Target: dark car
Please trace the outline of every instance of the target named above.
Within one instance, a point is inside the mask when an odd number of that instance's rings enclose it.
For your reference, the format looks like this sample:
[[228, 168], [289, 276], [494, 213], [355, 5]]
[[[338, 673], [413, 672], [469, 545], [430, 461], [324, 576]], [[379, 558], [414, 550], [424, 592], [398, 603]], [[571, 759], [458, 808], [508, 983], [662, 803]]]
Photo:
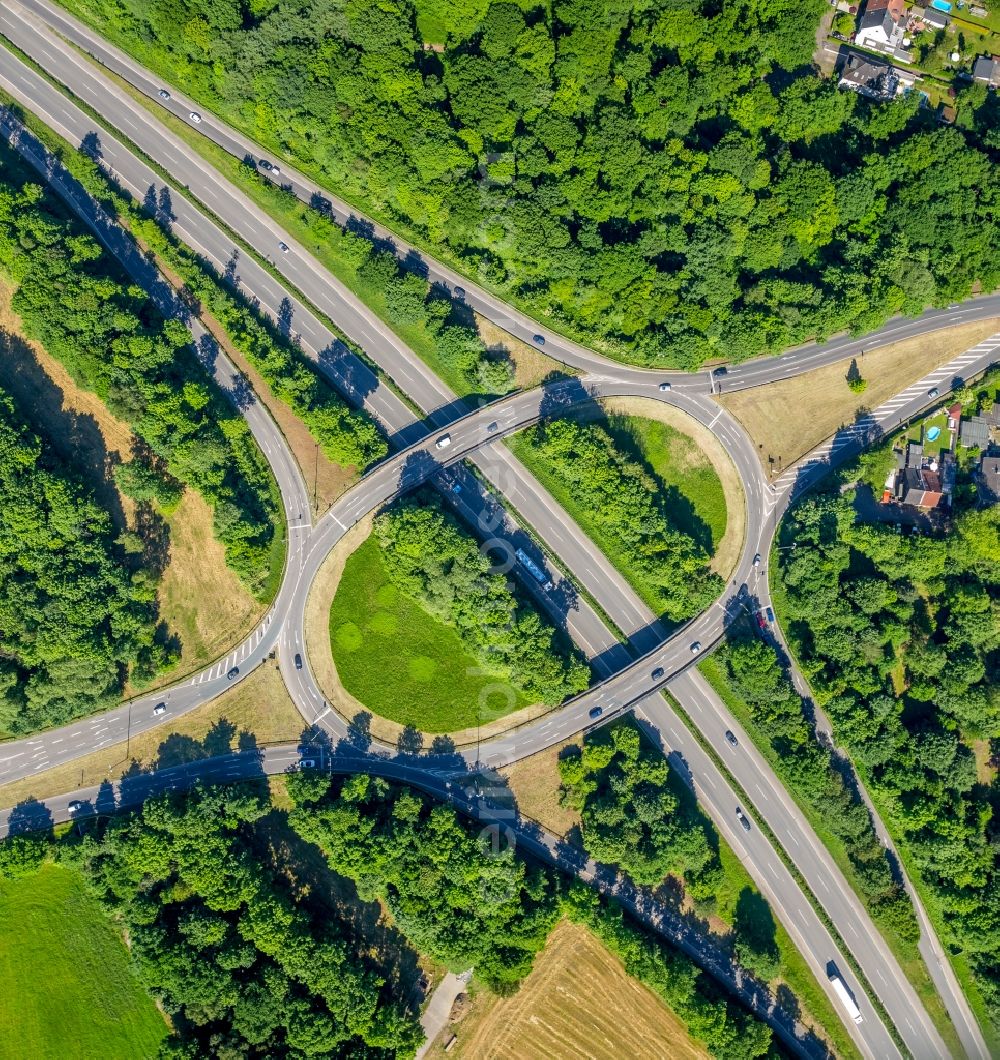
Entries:
[[715, 376], [722, 376], [727, 374], [727, 366], [720, 366], [713, 369]]
[[535, 334], [533, 338], [534, 343], [540, 346], [545, 346], [545, 337], [539, 334]]
[[654, 680], [658, 680], [663, 677], [664, 673], [664, 669], [661, 667], [656, 667], [651, 673], [651, 678]]
[[725, 737], [727, 741], [731, 746], [735, 748], [739, 746], [737, 737], [735, 735], [732, 731], [727, 729], [725, 732]]
[[775, 617], [773, 611], [771, 607], [767, 607], [766, 610], [767, 618], [770, 623], [775, 623]]
[[294, 657], [294, 661], [296, 669], [303, 669], [303, 663], [301, 655], [297, 652]]
[[227, 673], [227, 680], [232, 681], [238, 676], [240, 672], [239, 668], [234, 666]]
[[494, 421], [487, 425], [487, 433], [495, 433], [498, 429], [498, 425], [496, 421]]
[[751, 825], [749, 820], [740, 807], [736, 807], [736, 814], [744, 830], [748, 832], [751, 830]]
[[599, 706], [594, 706], [589, 712], [589, 716], [591, 719], [595, 719], [599, 717], [603, 714], [603, 708]]
[[258, 164], [260, 168], [269, 173], [274, 168], [268, 160], [264, 159], [260, 159]]
[[453, 288], [453, 293], [456, 298], [465, 298], [466, 292], [464, 288], [460, 286], [457, 286]]

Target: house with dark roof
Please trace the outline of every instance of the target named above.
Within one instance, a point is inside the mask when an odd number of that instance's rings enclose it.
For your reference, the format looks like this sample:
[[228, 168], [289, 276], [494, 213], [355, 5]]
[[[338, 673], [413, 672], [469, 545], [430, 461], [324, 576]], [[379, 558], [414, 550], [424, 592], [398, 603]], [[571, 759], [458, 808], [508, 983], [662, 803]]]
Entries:
[[902, 89], [898, 71], [890, 64], [879, 62], [856, 53], [850, 53], [838, 83], [839, 88], [854, 91], [871, 99], [879, 101], [892, 100]]
[[986, 412], [983, 417], [992, 428], [996, 429], [1000, 429], [1000, 402], [994, 402], [990, 411]]
[[973, 69], [973, 80], [979, 82], [986, 83], [989, 88], [995, 89], [1000, 88], [1000, 56], [984, 56], [976, 59]]
[[992, 449], [980, 458], [977, 470], [977, 487], [980, 503], [987, 507], [1000, 503], [1000, 450]]
[[920, 17], [922, 22], [936, 30], [940, 29], [944, 29], [949, 25], [951, 20], [949, 15], [929, 5], [924, 10]]
[[904, 0], [868, 0], [859, 22], [855, 37], [855, 44], [881, 51], [893, 51], [902, 43], [904, 27]]
[[990, 424], [983, 416], [974, 416], [969, 419], [961, 421], [959, 436], [960, 444], [966, 448], [976, 448], [985, 449], [990, 442]]

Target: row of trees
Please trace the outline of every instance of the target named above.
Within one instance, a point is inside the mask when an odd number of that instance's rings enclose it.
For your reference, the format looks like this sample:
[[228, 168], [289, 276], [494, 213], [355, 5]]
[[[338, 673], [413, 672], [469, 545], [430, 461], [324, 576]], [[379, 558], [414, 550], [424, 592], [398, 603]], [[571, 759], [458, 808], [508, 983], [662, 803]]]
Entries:
[[384, 902], [405, 934], [419, 950], [457, 969], [475, 966], [476, 972], [495, 992], [512, 993], [529, 970], [558, 915], [563, 914], [589, 926], [624, 962], [627, 971], [653, 989], [685, 1022], [691, 1034], [706, 1044], [711, 1054], [736, 1060], [767, 1055], [771, 1046], [770, 1030], [721, 994], [688, 958], [626, 919], [585, 884], [567, 882], [554, 871], [528, 866], [513, 844], [495, 852], [489, 829], [479, 833], [452, 810], [414, 791], [361, 775], [343, 781], [333, 790], [326, 776], [300, 774], [288, 787], [298, 806], [290, 818], [297, 833], [322, 848], [333, 870], [354, 880], [362, 896]]
[[823, 3], [743, 0], [716, 10], [685, 0], [668, 7], [637, 0], [609, 9], [595, 0], [564, 0], [530, 10], [503, 0], [395, 0], [372, 12], [354, 0], [333, 13], [322, 0], [161, 0], [72, 0], [71, 5], [121, 45], [270, 147], [297, 159], [331, 187], [458, 262], [466, 271], [544, 317], [628, 358], [689, 367], [713, 357], [740, 359], [843, 329], [869, 330], [894, 313], [965, 297], [978, 278], [986, 290], [997, 285], [997, 101], [976, 85], [961, 90], [958, 127], [941, 129], [916, 95], [886, 103], [866, 100], [808, 72]]
[[221, 786], [149, 801], [139, 814], [114, 818], [76, 845], [63, 845], [62, 854], [80, 865], [105, 909], [127, 933], [131, 954], [148, 989], [169, 1016], [173, 1030], [164, 1051], [167, 1056], [280, 1057], [347, 1055], [411, 1055], [422, 1036], [413, 1010], [387, 986], [392, 974], [346, 917], [260, 857], [255, 845], [255, 827], [271, 807], [266, 788]]
[[534, 450], [578, 506], [611, 545], [611, 554], [619, 556], [624, 572], [659, 611], [672, 621], [682, 621], [704, 610], [721, 592], [722, 580], [708, 568], [712, 556], [705, 545], [675, 525], [664, 485], [637, 459], [619, 447], [609, 431], [599, 424], [563, 419], [543, 423], [524, 432], [524, 442]]
[[787, 593], [790, 642], [820, 701], [834, 721], [837, 738], [847, 746], [879, 808], [901, 842], [901, 850], [944, 915], [947, 941], [955, 952], [963, 952], [1000, 1026], [1000, 875], [992, 792], [979, 781], [972, 741], [1000, 738], [1000, 507], [960, 513], [947, 537], [899, 535], [892, 526], [856, 523], [852, 491], [815, 496], [792, 511], [788, 529], [799, 547], [782, 553], [781, 572]]
[[78, 384], [96, 393], [116, 416], [127, 422], [174, 479], [201, 492], [213, 507], [215, 533], [225, 547], [227, 562], [254, 592], [265, 591], [275, 530], [276, 486], [244, 420], [223, 397], [189, 346], [190, 336], [180, 321], [164, 319], [142, 290], [128, 282], [113, 260], [53, 196], [31, 182], [19, 159], [7, 148], [0, 149], [0, 268], [16, 287], [11, 304], [22, 319], [25, 331], [65, 366]]
[[373, 530], [380, 544], [387, 573], [400, 590], [420, 602], [431, 614], [454, 626], [472, 653], [490, 669], [536, 700], [555, 704], [587, 688], [590, 676], [588, 666], [503, 574], [492, 572], [492, 563], [475, 538], [444, 508], [438, 494], [423, 489], [378, 515]]
[[891, 932], [913, 943], [920, 934], [915, 915], [904, 888], [893, 876], [885, 850], [875, 832], [869, 812], [857, 793], [847, 786], [842, 771], [846, 764], [832, 761], [830, 750], [820, 746], [803, 712], [803, 703], [783, 670], [773, 647], [754, 637], [745, 636], [727, 640], [716, 654], [730, 687], [750, 710], [750, 726], [758, 740], [770, 745], [773, 752], [771, 759], [783, 780], [817, 815], [825, 827], [844, 844], [855, 883], [876, 920]]
[[151, 572], [131, 562], [107, 512], [96, 503], [91, 492], [25, 425], [8, 396], [0, 391], [0, 700], [0, 730], [19, 735], [113, 706], [120, 699], [126, 679], [146, 680], [171, 659], [168, 650], [157, 637], [156, 577]]

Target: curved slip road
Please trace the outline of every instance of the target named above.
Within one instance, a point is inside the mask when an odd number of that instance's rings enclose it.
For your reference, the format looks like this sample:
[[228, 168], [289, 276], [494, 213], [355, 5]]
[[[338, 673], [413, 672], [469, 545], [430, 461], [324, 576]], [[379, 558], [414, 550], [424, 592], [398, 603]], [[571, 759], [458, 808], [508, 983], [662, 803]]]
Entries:
[[[623, 375], [634, 375], [641, 378], [641, 385], [645, 387], [652, 387], [654, 381], [650, 373], [632, 369], [626, 369], [593, 355], [596, 359], [596, 363], [599, 364], [602, 371], [607, 372], [619, 373]], [[637, 610], [633, 610], [630, 615], [631, 621], [623, 621], [622, 625], [626, 628], [630, 627], [635, 639], [637, 639], [639, 634], [645, 629], [649, 629], [651, 633], [655, 631], [648, 621], [644, 621], [641, 617], [641, 613]], [[715, 615], [713, 621], [706, 621], [703, 627], [697, 628], [705, 628], [710, 631], [706, 636], [714, 640], [713, 631], [716, 625], [721, 633], [721, 620], [724, 613], [725, 603], [719, 603], [720, 613]], [[626, 599], [627, 593], [622, 592], [622, 585], [612, 587], [619, 597], [619, 604], [611, 613], [615, 615], [617, 621], [619, 615], [629, 616], [629, 607], [621, 604], [622, 600]], [[620, 690], [622, 699], [628, 700], [632, 697], [638, 688], [641, 688], [643, 681], [630, 683], [626, 682]], [[690, 377], [685, 377], [683, 382], [679, 384], [679, 387], [703, 390], [705, 385], [703, 379], [699, 381], [692, 381]], [[773, 500], [763, 491], [767, 488], [759, 484], [760, 492], [760, 501], [762, 509], [768, 505], [769, 500]], [[608, 701], [609, 710], [614, 709], [620, 705], [618, 695], [614, 693]], [[565, 548], [565, 542], [560, 542], [552, 550], [565, 559], [563, 552]], [[726, 383], [727, 390], [733, 388], [733, 379], [736, 374], [736, 369], [729, 376]], [[673, 661], [677, 666], [683, 665], [683, 655], [677, 658], [678, 653], [675, 646], [675, 657]], [[586, 540], [584, 537], [583, 542], [576, 542], [581, 546], [580, 551], [586, 554]], [[836, 354], [837, 359], [844, 356], [850, 355], [850, 351], [846, 352], [842, 351]], [[562, 520], [554, 520], [552, 524], [560, 528], [563, 524]], [[747, 490], [748, 504], [750, 503], [751, 497], [751, 492], [754, 486]], [[981, 305], [977, 310], [983, 315], [992, 315], [993, 310], [989, 313], [981, 312]], [[789, 374], [787, 368], [781, 368], [781, 375]], [[777, 362], [762, 362], [766, 371], [768, 364], [773, 364]], [[771, 502], [770, 509], [773, 513], [775, 509], [775, 504]], [[619, 392], [635, 392], [626, 388]], [[656, 375], [654, 379], [659, 380], [663, 375]], [[577, 570], [573, 563], [570, 563], [571, 569]], [[752, 520], [748, 525], [752, 527], [755, 525]], [[816, 348], [825, 351], [828, 347]], [[547, 352], [556, 352], [552, 350], [547, 347]], [[768, 381], [765, 377], [759, 381]], [[591, 557], [594, 554], [591, 545]], [[588, 363], [595, 363], [594, 358]], [[924, 326], [923, 330], [931, 330]], [[754, 477], [759, 480], [759, 474]], [[933, 326], [940, 327], [940, 323]], [[542, 507], [544, 507], [544, 500], [542, 500]], [[296, 316], [296, 325], [299, 319]], [[613, 379], [614, 375], [607, 378]], [[922, 322], [916, 322], [922, 326]], [[816, 365], [810, 364], [810, 368]], [[652, 639], [656, 640], [655, 635]]]

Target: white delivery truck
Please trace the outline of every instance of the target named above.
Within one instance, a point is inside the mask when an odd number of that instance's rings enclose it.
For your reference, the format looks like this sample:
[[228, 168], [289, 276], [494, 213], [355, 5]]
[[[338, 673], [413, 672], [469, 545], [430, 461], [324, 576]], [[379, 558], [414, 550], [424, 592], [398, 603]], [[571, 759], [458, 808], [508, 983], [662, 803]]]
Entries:
[[856, 1024], [863, 1022], [863, 1017], [858, 1007], [840, 975], [836, 972], [831, 972], [828, 977], [838, 997], [849, 1014]]

